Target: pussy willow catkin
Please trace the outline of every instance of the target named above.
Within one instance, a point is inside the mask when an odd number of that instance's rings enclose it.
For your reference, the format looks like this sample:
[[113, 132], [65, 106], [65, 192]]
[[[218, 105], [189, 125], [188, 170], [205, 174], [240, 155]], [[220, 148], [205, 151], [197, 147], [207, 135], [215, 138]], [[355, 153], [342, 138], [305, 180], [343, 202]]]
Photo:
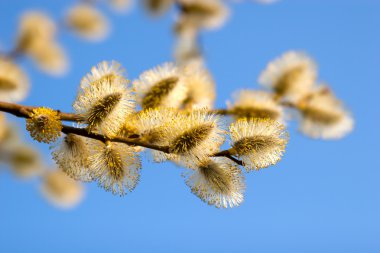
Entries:
[[[165, 63], [141, 74], [139, 78], [131, 82], [124, 77], [125, 71], [118, 62], [102, 62], [97, 65], [82, 79], [78, 93], [73, 106], [80, 124], [78, 127], [68, 127], [62, 124], [61, 112], [45, 107], [30, 109], [25, 114], [27, 129], [34, 140], [51, 143], [52, 156], [63, 173], [75, 180], [85, 182], [95, 181], [106, 190], [118, 195], [124, 195], [134, 190], [140, 179], [141, 166], [140, 153], [150, 151], [155, 162], [173, 162], [186, 170], [183, 175], [186, 183], [194, 194], [206, 203], [221, 208], [238, 206], [243, 202], [245, 185], [241, 167], [250, 172], [277, 164], [284, 155], [289, 138], [286, 128], [286, 121], [291, 118], [287, 113], [285, 105], [298, 112], [301, 132], [314, 138], [338, 138], [348, 133], [353, 124], [349, 113], [328, 88], [308, 82], [315, 79], [315, 62], [311, 72], [307, 66], [313, 61], [307, 56], [293, 51], [270, 63], [261, 76], [265, 76], [270, 89], [266, 91], [244, 90], [236, 93], [234, 100], [223, 110], [213, 109], [213, 102], [215, 95], [215, 86], [205, 67], [199, 64], [178, 65], [174, 63]], [[226, 142], [227, 136], [231, 147], [221, 151], [221, 146]], [[202, 90], [210, 96], [210, 100], [206, 100]], [[300, 87], [305, 79], [307, 87]], [[273, 72], [274, 77], [268, 77]]]

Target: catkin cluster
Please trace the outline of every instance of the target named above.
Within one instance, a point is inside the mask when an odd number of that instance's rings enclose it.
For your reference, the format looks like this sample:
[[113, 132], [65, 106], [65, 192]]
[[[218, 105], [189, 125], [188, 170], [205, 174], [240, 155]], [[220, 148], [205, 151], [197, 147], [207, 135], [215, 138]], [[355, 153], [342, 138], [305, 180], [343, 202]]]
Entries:
[[[101, 62], [96, 66], [81, 80], [79, 90], [73, 105], [74, 112], [82, 119], [79, 123], [88, 133], [106, 136], [103, 141], [72, 133], [64, 134], [55, 142], [59, 134], [59, 116], [44, 108], [36, 109], [28, 120], [27, 128], [36, 140], [52, 143], [52, 155], [59, 168], [72, 178], [84, 182], [97, 181], [100, 186], [114, 194], [123, 195], [133, 190], [139, 181], [141, 169], [140, 153], [148, 151], [155, 162], [170, 161], [186, 169], [183, 175], [192, 192], [208, 204], [223, 208], [238, 206], [244, 200], [245, 179], [240, 164], [248, 172], [266, 168], [279, 162], [284, 154], [289, 137], [285, 126], [291, 115], [286, 114], [284, 106], [288, 105], [297, 110], [301, 131], [313, 137], [326, 138], [337, 138], [347, 133], [352, 127], [352, 120], [349, 114], [327, 88], [315, 85], [317, 76], [315, 63], [305, 54], [297, 52], [288, 52], [268, 65], [258, 80], [272, 91], [243, 90], [237, 93], [233, 102], [228, 103], [227, 109], [221, 110], [214, 109], [215, 85], [211, 76], [203, 64], [190, 63], [184, 66], [171, 63], [165, 63], [144, 72], [133, 83], [126, 79], [124, 69], [116, 62]], [[134, 144], [133, 140], [155, 146], [148, 148]], [[221, 148], [224, 143], [230, 144], [230, 148], [221, 152]]]
[[[175, 48], [175, 62], [165, 63], [143, 72], [139, 77], [132, 81], [126, 79], [126, 73], [119, 63], [103, 61], [94, 67], [82, 78], [73, 106], [77, 121], [74, 127], [64, 126], [61, 112], [45, 107], [27, 109], [26, 129], [36, 141], [50, 144], [52, 157], [59, 169], [54, 171], [45, 170], [37, 152], [19, 141], [12, 126], [5, 122], [4, 114], [0, 114], [0, 161], [6, 161], [11, 165], [15, 174], [24, 178], [38, 175], [42, 177], [41, 192], [54, 204], [61, 207], [71, 207], [83, 198], [83, 187], [80, 182], [96, 182], [99, 186], [116, 195], [124, 195], [134, 190], [140, 180], [141, 166], [141, 155], [146, 154], [156, 163], [172, 162], [184, 169], [183, 178], [190, 191], [207, 204], [220, 208], [239, 206], [244, 201], [245, 182], [244, 173], [250, 173], [276, 164], [283, 158], [289, 138], [286, 128], [288, 120], [297, 120], [300, 132], [310, 137], [321, 139], [337, 139], [346, 135], [352, 130], [354, 122], [350, 113], [326, 84], [320, 83], [316, 64], [313, 59], [303, 52], [290, 51], [269, 62], [258, 78], [258, 83], [264, 88], [259, 90], [248, 89], [237, 91], [223, 109], [213, 108], [216, 97], [215, 84], [211, 74], [205, 66], [198, 43], [201, 31], [220, 28], [231, 14], [224, 1], [218, 0], [143, 0], [143, 5], [147, 11], [155, 16], [162, 15], [175, 5], [178, 13], [173, 29], [177, 38]], [[6, 102], [18, 102], [25, 98], [29, 88], [28, 77], [15, 62], [15, 58], [23, 54], [32, 58], [40, 69], [51, 74], [61, 74], [67, 69], [68, 60], [57, 39], [58, 27], [51, 18], [40, 12], [27, 12], [21, 19], [14, 51], [8, 55], [0, 56], [0, 100]], [[63, 25], [75, 34], [87, 40], [100, 40], [105, 38], [110, 30], [110, 23], [91, 0], [73, 6], [67, 10]], [[131, 6], [131, 0], [107, 0], [108, 5], [117, 10], [125, 10]], [[274, 1], [258, 0], [257, 2], [268, 3]]]

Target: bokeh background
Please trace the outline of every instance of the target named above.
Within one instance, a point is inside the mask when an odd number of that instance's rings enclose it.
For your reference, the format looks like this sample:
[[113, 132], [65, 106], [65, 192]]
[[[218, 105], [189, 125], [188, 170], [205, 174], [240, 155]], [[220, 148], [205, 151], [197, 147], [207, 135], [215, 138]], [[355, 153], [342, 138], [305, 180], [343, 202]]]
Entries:
[[[63, 211], [52, 206], [43, 199], [38, 190], [39, 180], [21, 182], [5, 169], [0, 171], [0, 252], [158, 252], [303, 252], [380, 252], [380, 178], [379, 145], [380, 116], [378, 103], [380, 91], [380, 0], [284, 0], [272, 5], [259, 5], [249, 1], [232, 5], [232, 17], [222, 29], [202, 34], [202, 43], [207, 64], [217, 83], [217, 107], [223, 107], [233, 92], [241, 88], [258, 88], [256, 80], [268, 61], [290, 49], [305, 50], [318, 61], [321, 81], [326, 81], [353, 112], [357, 126], [352, 134], [340, 141], [322, 141], [312, 140], [299, 134], [294, 123], [289, 124], [291, 139], [284, 159], [274, 167], [246, 175], [247, 188], [245, 201], [241, 207], [223, 210], [208, 206], [191, 194], [180, 175], [183, 170], [168, 163], [154, 164], [144, 159], [141, 181], [134, 192], [124, 197], [117, 197], [97, 187], [96, 183], [86, 184], [86, 196], [83, 202], [73, 210]], [[144, 70], [163, 62], [172, 60], [172, 48], [174, 41], [171, 28], [174, 12], [157, 19], [152, 19], [140, 7], [125, 15], [109, 15], [113, 26], [111, 36], [102, 43], [87, 43], [66, 32], [59, 39], [68, 51], [71, 62], [70, 71], [66, 76], [58, 78], [45, 75], [34, 68], [29, 60], [22, 60], [22, 66], [27, 70], [32, 82], [31, 93], [24, 103], [30, 105], [45, 105], [70, 112], [80, 79], [94, 65], [103, 60], [118, 60], [127, 69], [129, 78], [134, 79]], [[19, 17], [27, 9], [42, 9], [59, 19], [74, 1], [22, 0], [0, 0], [0, 46], [6, 49], [13, 44]], [[25, 132], [25, 139], [43, 152], [46, 161], [53, 164], [47, 146], [33, 142]], [[24, 132], [23, 120], [13, 119]]]

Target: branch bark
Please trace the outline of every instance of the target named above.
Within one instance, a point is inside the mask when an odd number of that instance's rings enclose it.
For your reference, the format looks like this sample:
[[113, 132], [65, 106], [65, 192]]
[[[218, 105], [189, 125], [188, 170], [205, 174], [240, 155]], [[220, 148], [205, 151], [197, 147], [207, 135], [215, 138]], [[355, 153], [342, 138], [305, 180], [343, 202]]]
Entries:
[[[39, 107], [31, 106], [26, 106], [12, 103], [4, 102], [0, 101], [0, 111], [6, 112], [12, 114], [17, 117], [28, 118], [30, 114], [35, 109]], [[79, 115], [71, 113], [64, 113], [58, 110], [57, 111], [60, 116], [61, 120], [66, 121], [79, 122], [83, 121], [83, 117]]]
[[126, 144], [130, 146], [139, 146], [155, 150], [164, 152], [165, 153], [169, 153], [169, 147], [167, 146], [161, 146], [148, 143], [140, 140], [141, 139], [135, 138], [125, 138], [121, 137], [107, 138], [106, 136], [92, 132], [88, 132], [87, 129], [83, 128], [78, 128], [65, 125], [63, 125], [62, 130], [63, 133], [68, 134], [74, 134], [93, 139], [98, 140], [104, 142], [108, 141], [122, 143]]
[[230, 150], [224, 150], [214, 154], [213, 157], [224, 157], [228, 158], [239, 165], [243, 166], [244, 165], [242, 161], [239, 160], [232, 155]]

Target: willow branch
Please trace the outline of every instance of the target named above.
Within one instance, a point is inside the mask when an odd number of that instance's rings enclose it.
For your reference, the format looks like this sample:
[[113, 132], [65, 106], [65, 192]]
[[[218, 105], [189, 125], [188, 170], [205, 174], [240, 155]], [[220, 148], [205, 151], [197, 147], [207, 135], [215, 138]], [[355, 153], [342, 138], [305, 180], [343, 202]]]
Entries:
[[214, 109], [210, 111], [211, 113], [225, 116], [234, 114], [232, 113], [233, 112], [227, 109]]
[[88, 132], [87, 129], [83, 128], [78, 128], [65, 125], [63, 125], [62, 128], [62, 132], [66, 134], [74, 134], [93, 139], [98, 140], [104, 142], [108, 141], [113, 142], [122, 143], [126, 144], [130, 146], [139, 146], [159, 151], [166, 153], [169, 153], [169, 147], [167, 146], [161, 146], [148, 143], [140, 140], [141, 139], [135, 138], [127, 138], [119, 137], [109, 138], [101, 134], [99, 134], [92, 132]]
[[[14, 115], [18, 117], [29, 117], [29, 114], [35, 109], [39, 107], [35, 106], [26, 106], [12, 103], [4, 102], [0, 101], [0, 111], [3, 111]], [[67, 113], [56, 110], [59, 114], [62, 121], [79, 122], [83, 122], [84, 118], [80, 115], [72, 113]], [[226, 109], [212, 109], [214, 110], [210, 110], [210, 113], [216, 114], [224, 116], [233, 115], [234, 113], [233, 111]], [[287, 107], [291, 108], [295, 108], [297, 107], [295, 103], [289, 102], [281, 102], [281, 105]]]
[[[221, 108], [223, 109], [216, 109], [210, 110], [210, 114], [211, 113], [224, 116], [234, 115], [234, 112], [232, 110]], [[297, 104], [293, 102], [287, 101], [282, 101], [278, 104], [284, 107], [286, 107], [296, 109], [298, 108]]]
[[[14, 115], [15, 116], [24, 118], [28, 118], [30, 114], [35, 109], [39, 107], [31, 106], [26, 106], [12, 103], [4, 102], [0, 101], [0, 111], [6, 112]], [[69, 121], [78, 122], [83, 121], [83, 117], [79, 115], [71, 113], [64, 113], [58, 110], [57, 111], [60, 116], [61, 120], [65, 121]]]
[[298, 107], [296, 103], [288, 101], [282, 101], [280, 104], [280, 105], [285, 107], [297, 109]]
[[[64, 125], [62, 125], [62, 133], [67, 134], [74, 134], [85, 137], [97, 140], [104, 142], [108, 141], [113, 142], [122, 143], [126, 144], [130, 146], [138, 146], [146, 148], [163, 152], [169, 154], [170, 152], [168, 146], [161, 146], [142, 141], [141, 139], [129, 137], [130, 138], [116, 137], [110, 138], [104, 135], [88, 131], [88, 130], [84, 128], [80, 128]], [[5, 102], [0, 101], [0, 111], [8, 113], [21, 118], [29, 118], [31, 113], [33, 109], [38, 108], [31, 106], [26, 106]], [[76, 114], [64, 113], [57, 110], [61, 116], [61, 120], [68, 121], [80, 121], [84, 119]], [[229, 150], [225, 150], [212, 155], [214, 157], [219, 157], [223, 156], [231, 160], [240, 165], [243, 165], [242, 162], [232, 156]]]

